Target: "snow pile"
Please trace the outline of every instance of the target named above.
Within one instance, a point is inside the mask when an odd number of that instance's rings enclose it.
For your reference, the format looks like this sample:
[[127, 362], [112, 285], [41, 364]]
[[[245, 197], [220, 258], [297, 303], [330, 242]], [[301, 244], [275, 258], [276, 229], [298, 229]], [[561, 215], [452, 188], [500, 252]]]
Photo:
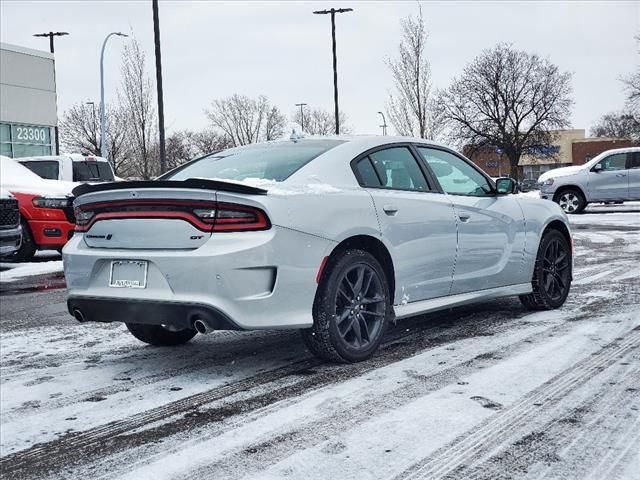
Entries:
[[56, 260], [31, 262], [25, 263], [0, 263], [0, 278], [0, 283], [17, 281], [26, 277], [62, 272], [63, 270], [63, 261], [59, 260], [60, 256], [57, 252], [46, 252], [36, 252], [36, 258], [51, 258]]

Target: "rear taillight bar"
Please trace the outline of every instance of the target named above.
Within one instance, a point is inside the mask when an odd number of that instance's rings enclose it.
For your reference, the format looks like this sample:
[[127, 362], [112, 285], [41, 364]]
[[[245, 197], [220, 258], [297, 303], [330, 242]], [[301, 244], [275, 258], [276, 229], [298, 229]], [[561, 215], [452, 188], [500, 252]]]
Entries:
[[105, 202], [86, 204], [75, 208], [76, 232], [84, 232], [88, 230], [98, 221], [112, 219], [153, 218], [180, 219], [190, 223], [201, 231], [214, 232], [230, 232], [267, 230], [272, 227], [268, 217], [264, 211], [256, 207], [224, 202], [180, 200], [136, 200]]

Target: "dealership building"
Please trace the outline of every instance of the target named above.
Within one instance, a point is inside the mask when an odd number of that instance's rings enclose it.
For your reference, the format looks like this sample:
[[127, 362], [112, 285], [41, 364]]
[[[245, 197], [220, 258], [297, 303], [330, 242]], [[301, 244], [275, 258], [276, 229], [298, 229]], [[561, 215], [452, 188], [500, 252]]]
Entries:
[[54, 64], [54, 55], [48, 52], [2, 43], [0, 43], [0, 155], [16, 158], [28, 156], [55, 154], [55, 128], [57, 124], [56, 91]]
[[[564, 129], [552, 131], [552, 144], [542, 148], [537, 148], [521, 156], [518, 166], [519, 178], [537, 180], [541, 174], [555, 168], [584, 164], [602, 152], [613, 149], [630, 147], [634, 144], [630, 139], [618, 138], [586, 137], [584, 129]], [[493, 177], [509, 176], [510, 172], [510, 165], [509, 160], [499, 148], [488, 146], [477, 148], [466, 146], [463, 151], [473, 162]]]

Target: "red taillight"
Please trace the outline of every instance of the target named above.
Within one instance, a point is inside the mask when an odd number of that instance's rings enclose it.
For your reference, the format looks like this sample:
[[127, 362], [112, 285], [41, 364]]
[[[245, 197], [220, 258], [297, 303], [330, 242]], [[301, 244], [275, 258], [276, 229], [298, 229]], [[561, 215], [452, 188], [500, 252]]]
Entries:
[[156, 218], [179, 219], [186, 221], [203, 231], [214, 231], [225, 232], [266, 230], [270, 228], [271, 224], [265, 212], [258, 208], [244, 205], [206, 201], [164, 200], [127, 200], [125, 201], [103, 202], [83, 205], [75, 209], [76, 227], [76, 232], [85, 232], [96, 222], [109, 219]]

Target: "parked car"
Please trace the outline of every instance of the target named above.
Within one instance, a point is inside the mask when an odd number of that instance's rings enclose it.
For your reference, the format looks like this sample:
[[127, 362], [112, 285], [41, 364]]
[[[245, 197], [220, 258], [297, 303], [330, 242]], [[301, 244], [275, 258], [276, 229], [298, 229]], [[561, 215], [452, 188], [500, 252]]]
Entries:
[[5, 257], [13, 254], [20, 249], [21, 242], [21, 235], [20, 216], [18, 202], [14, 196], [8, 191], [0, 187], [0, 257]]
[[17, 261], [29, 261], [38, 249], [44, 249], [61, 250], [64, 245], [73, 234], [74, 228], [74, 223], [71, 190], [79, 184], [75, 183], [43, 179], [16, 161], [6, 157], [0, 157], [0, 181], [2, 187], [12, 193], [18, 201], [21, 220], [22, 237], [20, 249], [12, 257]]
[[69, 310], [79, 321], [124, 322], [135, 337], [152, 345], [175, 345], [189, 341], [194, 335], [220, 329], [301, 328], [303, 339], [314, 354], [331, 361], [352, 362], [367, 359], [378, 347], [390, 321], [419, 314], [498, 297], [517, 295], [528, 309], [551, 309], [561, 307], [567, 297], [572, 277], [572, 242], [566, 216], [553, 202], [514, 195], [514, 180], [504, 177], [494, 182], [471, 162], [453, 150], [420, 139], [368, 136], [303, 139], [257, 144], [221, 151], [181, 166], [157, 180], [80, 186], [75, 189], [76, 234], [63, 250]]
[[530, 191], [539, 189], [538, 182], [537, 180], [533, 179], [525, 179], [520, 182], [520, 191], [524, 192], [528, 192]]
[[602, 153], [583, 165], [560, 168], [551, 170], [541, 175], [538, 180], [541, 185], [540, 196], [544, 199], [549, 199], [559, 204], [566, 213], [581, 213], [589, 203], [609, 203], [640, 200], [640, 146], [606, 151]]
[[96, 156], [85, 156], [77, 154], [67, 154], [69, 155], [26, 157], [18, 159], [19, 162], [44, 179], [68, 181], [73, 182], [110, 182], [116, 180], [110, 163], [105, 158]]

